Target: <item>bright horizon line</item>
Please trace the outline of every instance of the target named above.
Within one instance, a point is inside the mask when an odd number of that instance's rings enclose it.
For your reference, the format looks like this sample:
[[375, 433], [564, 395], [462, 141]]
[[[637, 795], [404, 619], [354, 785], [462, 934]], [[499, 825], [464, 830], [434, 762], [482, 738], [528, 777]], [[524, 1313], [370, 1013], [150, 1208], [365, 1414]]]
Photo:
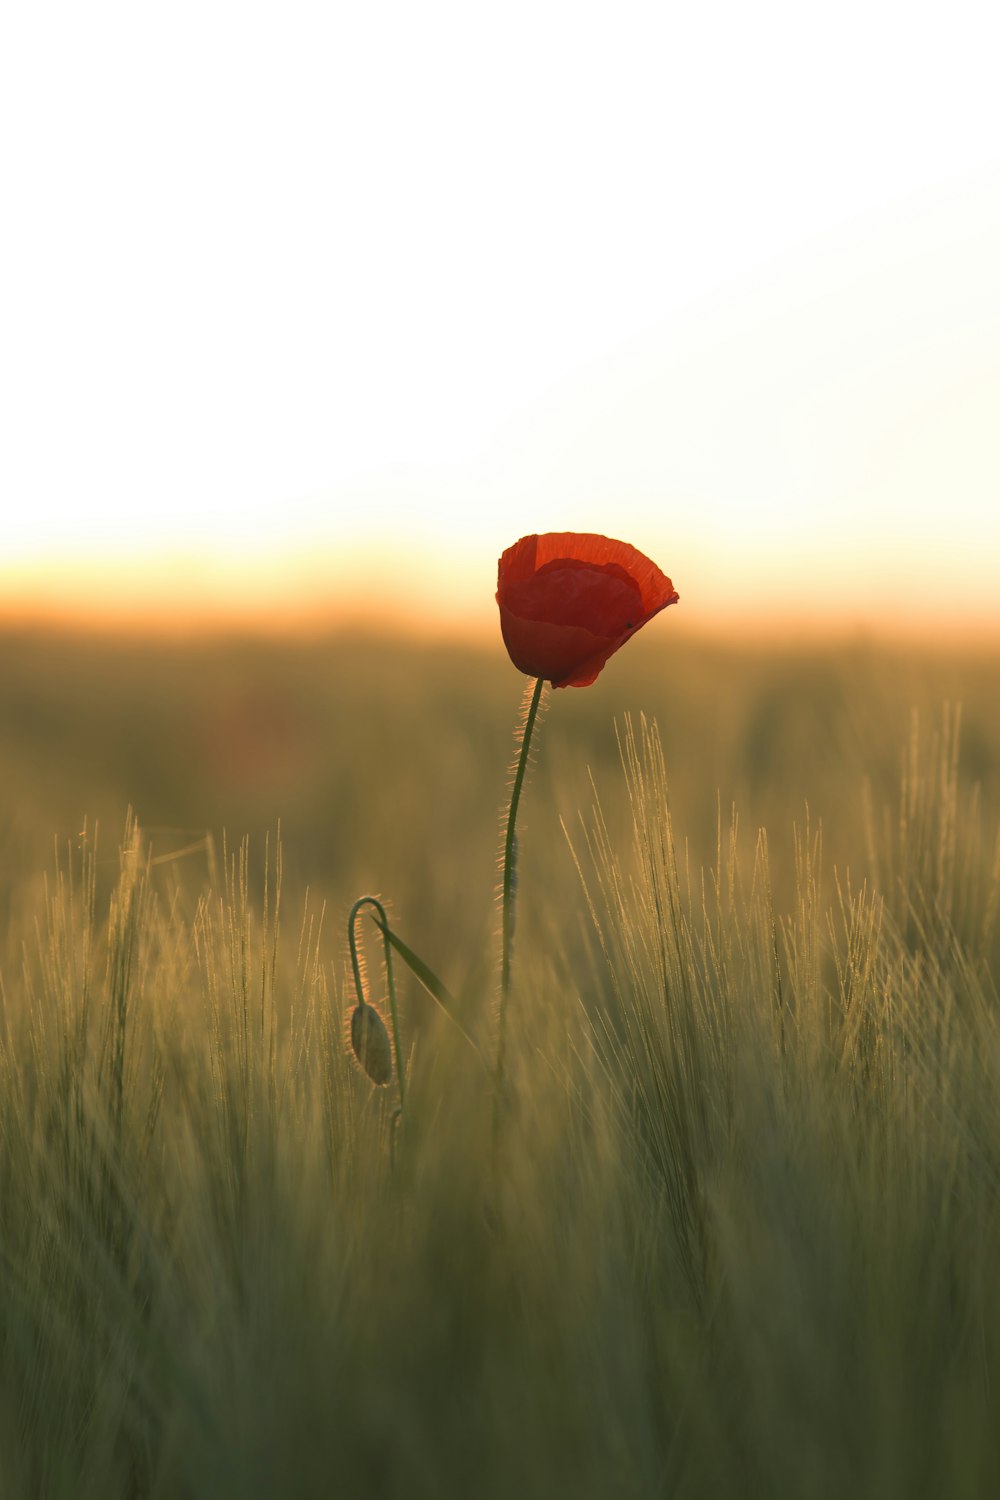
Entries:
[[[207, 559], [193, 560], [194, 580], [178, 576], [176, 559], [156, 564], [134, 558], [111, 565], [105, 559], [0, 571], [0, 630], [74, 631], [99, 635], [134, 633], [144, 637], [252, 635], [275, 636], [359, 633], [435, 641], [460, 635], [471, 644], [487, 646], [499, 637], [492, 578], [485, 597], [467, 587], [448, 593], [448, 568], [415, 569], [407, 582], [391, 567], [379, 576], [371, 565], [350, 574], [333, 568], [324, 587], [311, 575], [304, 586], [302, 577], [244, 563], [214, 570]], [[995, 608], [971, 601], [966, 609], [936, 616], [916, 604], [903, 608], [889, 596], [881, 608], [873, 608], [862, 594], [838, 606], [775, 596], [766, 603], [749, 593], [727, 595], [724, 578], [707, 582], [698, 576], [704, 565], [692, 573], [690, 588], [679, 575], [680, 604], [669, 612], [669, 629], [688, 638], [814, 644], [862, 640], [901, 646], [1000, 649], [1000, 619]], [[768, 597], [768, 587], [762, 583], [757, 594]]]

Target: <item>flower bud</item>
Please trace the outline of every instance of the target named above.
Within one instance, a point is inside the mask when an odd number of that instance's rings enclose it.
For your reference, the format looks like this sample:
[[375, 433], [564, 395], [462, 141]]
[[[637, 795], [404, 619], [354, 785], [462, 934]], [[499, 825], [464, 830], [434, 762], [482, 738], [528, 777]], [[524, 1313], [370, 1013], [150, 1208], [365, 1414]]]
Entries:
[[390, 1043], [385, 1025], [379, 1013], [368, 1003], [359, 1003], [351, 1015], [351, 1044], [355, 1055], [364, 1070], [373, 1083], [380, 1086], [388, 1084], [392, 1075], [392, 1060]]

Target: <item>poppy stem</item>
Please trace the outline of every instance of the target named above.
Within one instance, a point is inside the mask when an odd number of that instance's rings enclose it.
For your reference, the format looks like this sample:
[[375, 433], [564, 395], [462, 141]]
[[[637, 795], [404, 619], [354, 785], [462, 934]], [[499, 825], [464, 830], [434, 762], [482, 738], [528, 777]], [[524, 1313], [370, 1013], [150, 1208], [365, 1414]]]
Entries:
[[352, 906], [348, 920], [349, 949], [358, 1004], [363, 1008], [366, 1004], [357, 940], [356, 925], [359, 914], [364, 906], [371, 906], [378, 915], [374, 919], [382, 931], [385, 961], [386, 980], [397, 1072], [401, 1116], [405, 1114], [406, 1091], [405, 1061], [400, 1042], [396, 994], [392, 964], [392, 955], [388, 932], [388, 920], [382, 903], [374, 896], [366, 895], [357, 899]]
[[501, 970], [494, 1100], [494, 1139], [498, 1139], [506, 1054], [506, 1022], [511, 980], [511, 968], [516, 896], [516, 820], [519, 802], [529, 760], [531, 738], [545, 682], [540, 676], [525, 693], [519, 752], [508, 811], [503, 856]]

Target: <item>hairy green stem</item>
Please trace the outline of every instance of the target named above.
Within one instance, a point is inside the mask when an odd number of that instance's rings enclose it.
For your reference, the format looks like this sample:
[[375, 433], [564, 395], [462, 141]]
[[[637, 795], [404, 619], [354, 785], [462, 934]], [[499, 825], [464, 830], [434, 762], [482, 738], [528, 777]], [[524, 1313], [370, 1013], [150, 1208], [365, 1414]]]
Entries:
[[532, 734], [544, 686], [545, 679], [539, 677], [532, 688], [526, 690], [520, 749], [516, 767], [507, 817], [503, 861], [501, 970], [495, 1079], [494, 1130], [498, 1134], [505, 1066], [507, 1009], [511, 984], [511, 969], [516, 893], [515, 869], [516, 865], [516, 820], [519, 802], [528, 764]]

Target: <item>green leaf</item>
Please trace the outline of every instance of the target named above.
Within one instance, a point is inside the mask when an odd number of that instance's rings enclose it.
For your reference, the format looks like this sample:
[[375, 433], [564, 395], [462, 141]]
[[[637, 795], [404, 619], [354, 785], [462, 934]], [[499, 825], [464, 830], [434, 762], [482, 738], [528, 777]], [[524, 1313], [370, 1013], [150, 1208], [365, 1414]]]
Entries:
[[440, 1007], [448, 1018], [452, 1022], [485, 1065], [479, 1046], [467, 1031], [458, 1018], [459, 1004], [447, 988], [430, 968], [388, 925], [383, 923], [375, 913], [371, 912], [370, 917], [386, 939], [407, 965], [425, 990]]

